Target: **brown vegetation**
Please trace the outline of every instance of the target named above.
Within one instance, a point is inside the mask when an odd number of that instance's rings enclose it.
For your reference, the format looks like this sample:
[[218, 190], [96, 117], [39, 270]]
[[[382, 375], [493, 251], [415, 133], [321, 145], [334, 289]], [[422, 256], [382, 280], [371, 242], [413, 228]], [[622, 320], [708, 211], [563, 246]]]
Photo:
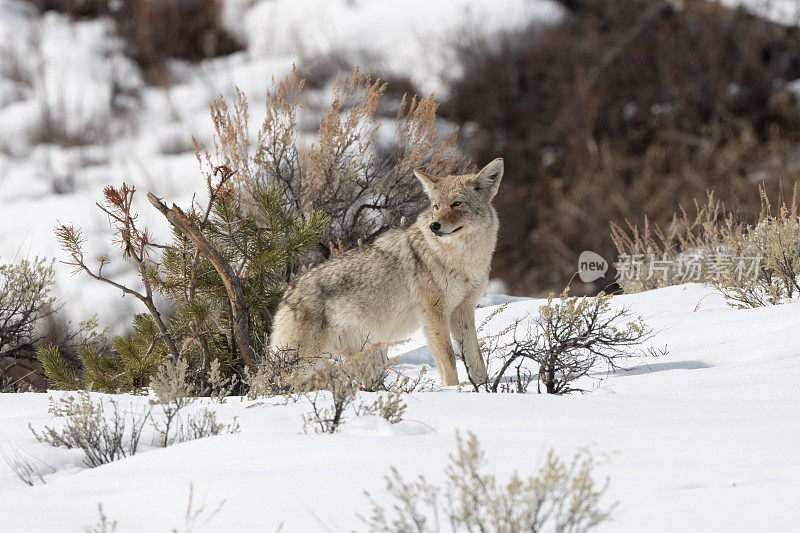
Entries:
[[773, 190], [799, 176], [800, 164], [796, 144], [800, 139], [800, 113], [787, 82], [800, 77], [800, 30], [762, 20], [741, 9], [729, 9], [715, 2], [689, 0], [680, 3], [621, 0], [564, 2], [568, 12], [562, 23], [549, 28], [533, 27], [523, 32], [504, 36], [499, 44], [478, 39], [458, 46], [465, 75], [455, 82], [445, 114], [468, 126], [466, 144], [474, 160], [502, 153], [507, 164], [507, 179], [497, 198], [502, 228], [493, 274], [508, 281], [512, 292], [528, 294], [563, 287], [576, 269], [578, 254], [588, 248], [613, 261], [615, 254], [607, 229], [610, 221], [641, 220], [647, 214], [653, 223], [665, 224], [680, 205], [688, 206], [710, 189], [745, 218], [754, 219], [761, 206], [754, 185], [763, 180]]
[[[298, 117], [305, 82], [295, 70], [266, 94], [266, 118], [259, 128], [254, 158], [245, 150], [229, 151], [225, 146], [249, 146], [248, 105], [241, 92], [230, 105], [222, 101], [214, 102], [212, 113], [216, 134], [220, 141], [217, 157], [225, 160], [235, 174], [235, 179], [245, 188], [265, 184], [279, 189], [291, 208], [304, 215], [316, 211], [324, 213], [331, 222], [323, 242], [337, 242], [340, 249], [345, 250], [400, 224], [402, 218], [415, 216], [424, 203], [424, 193], [413, 175], [413, 170], [418, 169], [437, 175], [464, 173], [472, 167], [456, 148], [455, 132], [442, 137], [436, 128], [438, 104], [432, 98], [402, 97], [397, 108], [391, 146], [382, 146], [378, 140], [378, 130], [382, 123], [377, 113], [383, 104], [387, 84], [364, 74], [356, 67], [352, 73], [338, 76], [334, 82], [330, 104], [322, 111], [317, 138], [310, 147], [301, 146]], [[326, 256], [331, 250], [324, 245], [318, 249]]]
[[706, 204], [696, 203], [693, 216], [681, 209], [680, 214], [675, 213], [670, 223], [662, 227], [645, 218], [642, 227], [628, 223], [627, 229], [612, 223], [612, 239], [622, 261], [615, 266], [622, 275], [618, 281], [626, 292], [634, 292], [689, 282], [708, 283], [725, 296], [731, 306], [742, 308], [781, 304], [800, 296], [800, 209], [798, 205], [798, 187], [795, 183], [790, 202], [779, 197], [777, 209], [773, 207], [764, 185], [759, 188], [761, 209], [757, 218], [744, 220], [727, 210], [724, 204], [709, 194]]

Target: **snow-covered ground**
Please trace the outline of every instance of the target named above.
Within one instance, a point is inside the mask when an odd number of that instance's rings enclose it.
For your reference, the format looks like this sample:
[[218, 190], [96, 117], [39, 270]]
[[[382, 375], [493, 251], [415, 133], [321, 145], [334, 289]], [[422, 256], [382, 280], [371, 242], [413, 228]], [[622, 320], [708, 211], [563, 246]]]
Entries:
[[[224, 506], [202, 531], [273, 531], [282, 523], [284, 532], [363, 530], [357, 515], [369, 509], [363, 489], [380, 496], [391, 464], [408, 480], [420, 473], [435, 482], [443, 480], [442, 470], [457, 430], [475, 432], [486, 451], [492, 472], [504, 480], [514, 469], [526, 475], [538, 469], [550, 447], [565, 459], [584, 446], [609, 460], [596, 474], [611, 477], [606, 503], [620, 502], [602, 531], [796, 531], [800, 523], [800, 387], [800, 302], [751, 310], [733, 310], [706, 286], [686, 285], [613, 298], [614, 304], [628, 306], [659, 332], [648, 345], [670, 349], [666, 357], [635, 359], [630, 371], [596, 375], [582, 384], [592, 392], [559, 397], [531, 394], [479, 394], [440, 389], [404, 396], [408, 407], [403, 423], [392, 426], [380, 419], [350, 418], [338, 435], [303, 434], [301, 416], [309, 405], [273, 399], [256, 402], [231, 399], [224, 405], [212, 405], [223, 422], [238, 416], [242, 433], [198, 440], [164, 449], [148, 449], [135, 456], [93, 469], [82, 467], [80, 453], [38, 444], [26, 426], [55, 423], [47, 413], [48, 394], [0, 394], [0, 443], [6, 449], [22, 450], [55, 468], [44, 485], [26, 486], [0, 461], [0, 530], [6, 532], [75, 531], [96, 521], [98, 502], [123, 532], [166, 531], [183, 525], [190, 483], [194, 488], [194, 504], [212, 510], [224, 499]], [[419, 371], [422, 365], [433, 363], [418, 334], [409, 344], [395, 348], [399, 367], [409, 375]], [[498, 331], [511, 320], [535, 314], [542, 300], [515, 300], [488, 325], [489, 331]], [[145, 402], [144, 398], [123, 397], [123, 404]], [[479, 321], [495, 308], [478, 309]]]

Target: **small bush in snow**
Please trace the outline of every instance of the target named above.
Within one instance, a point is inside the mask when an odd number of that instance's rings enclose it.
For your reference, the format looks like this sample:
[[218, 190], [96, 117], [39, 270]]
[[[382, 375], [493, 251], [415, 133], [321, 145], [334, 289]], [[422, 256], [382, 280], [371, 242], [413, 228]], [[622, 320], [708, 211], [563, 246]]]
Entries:
[[98, 521], [94, 524], [83, 528], [84, 533], [114, 533], [117, 529], [118, 522], [115, 520], [111, 520], [105, 513], [102, 504], [98, 504]]
[[259, 397], [291, 394], [297, 392], [298, 385], [300, 381], [299, 389], [303, 389], [301, 376], [310, 371], [310, 362], [300, 356], [298, 350], [286, 348], [287, 349], [266, 350], [254, 369], [248, 369], [243, 379], [248, 391], [246, 396], [250, 399], [255, 399]]
[[235, 417], [231, 424], [222, 424], [217, 421], [215, 412], [206, 408], [194, 413], [187, 413], [183, 409], [197, 401], [197, 388], [188, 381], [188, 365], [182, 358], [175, 363], [168, 359], [160, 366], [159, 371], [151, 381], [151, 387], [158, 400], [154, 409], [159, 413], [158, 419], [151, 414], [151, 422], [155, 431], [154, 442], [157, 446], [166, 447], [176, 443], [227, 433], [238, 433], [240, 429]]
[[587, 531], [608, 520], [613, 506], [604, 509], [600, 504], [608, 486], [608, 479], [603, 485], [596, 485], [592, 474], [597, 463], [587, 451], [580, 452], [566, 465], [551, 450], [538, 475], [523, 479], [515, 472], [506, 483], [499, 482], [493, 475], [485, 473], [486, 459], [475, 435], [470, 433], [466, 439], [457, 436], [457, 451], [445, 469], [446, 479], [444, 486], [434, 485], [421, 476], [414, 482], [406, 482], [396, 469], [392, 468], [391, 475], [386, 477], [386, 490], [392, 501], [390, 506], [383, 505], [367, 492], [372, 508], [370, 517], [362, 518], [371, 532], [414, 532], [427, 533], [473, 531], [506, 533], [547, 531], [572, 532]]
[[394, 386], [384, 393], [378, 393], [378, 397], [373, 403], [365, 405], [361, 405], [357, 412], [358, 416], [365, 415], [372, 415], [379, 416], [394, 424], [401, 422], [407, 406], [402, 398], [402, 392], [400, 388]]
[[334, 433], [343, 422], [346, 409], [352, 405], [360, 389], [357, 379], [354, 379], [349, 367], [349, 359], [333, 359], [320, 362], [316, 364], [311, 377], [304, 385], [310, 390], [303, 394], [310, 402], [312, 410], [303, 416], [304, 428], [306, 432], [311, 428], [315, 433]]
[[239, 433], [240, 427], [235, 416], [232, 424], [225, 424], [218, 422], [215, 411], [206, 408], [196, 412], [186, 413], [182, 409], [188, 404], [182, 403], [170, 403], [168, 404], [160, 404], [154, 408], [159, 414], [158, 418], [151, 414], [151, 423], [155, 433], [153, 440], [154, 445], [164, 447], [183, 442], [224, 434], [232, 434]]
[[418, 374], [414, 377], [406, 376], [393, 369], [395, 376], [395, 380], [388, 384], [387, 390], [395, 390], [402, 393], [409, 394], [415, 392], [429, 391], [436, 390], [440, 386], [435, 382], [427, 377], [428, 367], [423, 365]]
[[151, 380], [150, 385], [151, 389], [158, 399], [158, 403], [165, 404], [174, 403], [182, 406], [192, 402], [195, 398], [196, 394], [196, 388], [188, 382], [188, 365], [184, 359], [180, 359], [176, 363], [168, 359], [161, 364], [157, 373]]
[[228, 396], [230, 396], [236, 388], [239, 382], [238, 376], [234, 374], [227, 376], [223, 373], [219, 360], [214, 359], [209, 366], [208, 379], [208, 391], [210, 398], [219, 403], [225, 403]]
[[217, 421], [216, 412], [207, 408], [192, 412], [186, 412], [185, 408], [193, 403], [198, 398], [190, 396], [174, 397], [170, 402], [157, 402], [153, 409], [158, 415], [150, 414], [151, 424], [155, 432], [153, 440], [154, 445], [164, 447], [183, 442], [223, 434], [234, 434], [241, 431], [236, 416], [230, 424], [224, 424]]
[[[729, 246], [744, 255], [760, 258], [758, 270], [750, 275], [738, 275], [734, 272], [711, 280], [711, 284], [721, 292], [733, 307], [748, 308], [784, 303], [800, 296], [800, 221], [797, 206], [793, 205], [791, 209], [782, 203], [778, 216], [764, 215], [756, 225], [748, 227], [729, 240]], [[765, 211], [769, 213], [769, 204], [766, 195], [762, 187], [762, 196], [765, 202]]]
[[[384, 348], [382, 345], [374, 345], [366, 348], [357, 354], [346, 357], [332, 358], [321, 360], [312, 366], [308, 374], [299, 377], [296, 388], [311, 403], [312, 411], [303, 416], [305, 431], [311, 428], [317, 433], [334, 433], [343, 422], [347, 409], [353, 405], [360, 391], [373, 391], [385, 388], [387, 363], [381, 361]], [[372, 405], [361, 405], [355, 410], [355, 414], [372, 414], [381, 416], [393, 423], [401, 421], [405, 407], [401, 395], [403, 381], [399, 380], [388, 391], [386, 398], [380, 396]]]
[[56, 402], [51, 398], [49, 413], [64, 420], [61, 429], [45, 426], [39, 434], [29, 423], [29, 428], [39, 442], [58, 447], [83, 450], [85, 456], [84, 462], [87, 466], [96, 467], [137, 453], [144, 428], [148, 420], [154, 431], [153, 445], [165, 447], [177, 443], [227, 433], [238, 433], [240, 428], [235, 418], [231, 424], [222, 424], [217, 421], [215, 412], [209, 409], [188, 413], [184, 410], [197, 398], [182, 395], [174, 388], [168, 392], [173, 395], [169, 402], [156, 403], [154, 407], [122, 409], [117, 398], [93, 398], [87, 391], [78, 391], [77, 398], [70, 396]]
[[[633, 356], [632, 349], [650, 336], [651, 331], [640, 317], [633, 317], [628, 309], [611, 307], [611, 295], [602, 293], [595, 297], [570, 297], [567, 289], [557, 298], [551, 294], [529, 327], [522, 327], [523, 321], [517, 321], [498, 333], [483, 339], [483, 351], [487, 354], [488, 362], [497, 361], [501, 367], [484, 385], [475, 388], [495, 392], [526, 392], [529, 385], [535, 382], [549, 394], [564, 394], [582, 390], [575, 388], [574, 382], [585, 376], [601, 362], [611, 369], [619, 368], [621, 360]], [[534, 374], [525, 368], [525, 362], [532, 362], [538, 371]], [[516, 376], [506, 376], [512, 368]], [[508, 335], [513, 337], [506, 341]]]
[[52, 263], [43, 259], [36, 258], [9, 264], [0, 264], [0, 392], [16, 392], [27, 388], [26, 376], [35, 372], [35, 367], [31, 365], [34, 351], [33, 347], [41, 338], [41, 325], [44, 320], [52, 315], [56, 309], [56, 300], [51, 294], [54, 278]]
[[58, 447], [83, 450], [85, 456], [84, 461], [87, 466], [94, 467], [125, 457], [132, 456], [137, 452], [143, 428], [147, 420], [149, 411], [122, 411], [117, 400], [112, 398], [106, 401], [102, 399], [93, 400], [88, 392], [79, 391], [77, 399], [71, 396], [58, 402], [51, 400], [50, 414], [64, 419], [64, 426], [59, 430], [45, 425], [40, 436], [29, 424], [30, 429], [39, 442]]

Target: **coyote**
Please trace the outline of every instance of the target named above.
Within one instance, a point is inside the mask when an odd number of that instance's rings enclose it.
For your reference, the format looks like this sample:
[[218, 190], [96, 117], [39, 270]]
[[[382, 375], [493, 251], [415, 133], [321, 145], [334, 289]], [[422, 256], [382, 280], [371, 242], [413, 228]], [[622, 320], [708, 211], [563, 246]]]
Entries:
[[372, 242], [334, 257], [298, 277], [286, 291], [275, 317], [269, 349], [297, 349], [303, 357], [338, 352], [349, 354], [360, 352], [368, 343], [386, 343], [402, 338], [421, 325], [445, 386], [458, 384], [451, 333], [462, 353], [471, 380], [478, 384], [486, 382], [486, 368], [481, 356], [476, 331], [474, 313], [478, 301], [485, 292], [498, 230], [498, 218], [492, 204], [504, 172], [503, 160], [498, 157], [476, 174], [439, 177], [414, 170], [431, 203], [410, 226], [389, 231]]

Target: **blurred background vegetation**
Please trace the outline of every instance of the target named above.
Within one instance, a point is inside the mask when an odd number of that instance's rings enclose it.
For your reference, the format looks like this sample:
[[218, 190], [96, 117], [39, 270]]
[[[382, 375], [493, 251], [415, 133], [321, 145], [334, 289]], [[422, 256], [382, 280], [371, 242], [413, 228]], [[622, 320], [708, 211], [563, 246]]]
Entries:
[[[415, 214], [424, 201], [409, 174], [414, 165], [433, 172], [463, 171], [502, 155], [507, 168], [496, 203], [502, 227], [493, 266], [494, 289], [525, 296], [560, 292], [575, 275], [579, 253], [592, 249], [613, 263], [618, 254], [609, 227], [666, 226], [683, 207], [690, 211], [711, 192], [725, 205], [701, 210], [709, 229], [731, 217], [740, 225], [764, 219], [765, 194], [778, 206], [789, 199], [800, 169], [800, 8], [792, 1], [728, 0], [451, 0], [430, 5], [415, 0], [401, 10], [387, 3], [351, 0], [322, 3], [276, 0], [0, 0], [0, 267], [28, 256], [63, 258], [52, 230], [56, 223], [78, 222], [87, 236], [86, 257], [104, 257], [104, 273], [134, 287], [142, 283], [135, 268], [117, 260], [106, 219], [88, 212], [104, 186], [125, 181], [187, 206], [202, 187], [193, 141], [219, 156], [202, 164], [228, 166], [244, 177], [238, 163], [253, 157], [253, 176], [267, 176], [288, 202], [324, 213], [330, 222], [308, 258], [277, 270], [290, 272], [362, 243]], [[83, 279], [68, 277], [69, 269], [57, 263], [43, 271], [63, 313], [43, 311], [36, 335], [26, 329], [11, 359], [16, 378], [41, 371], [32, 359], [34, 348], [50, 341], [67, 349], [82, 329], [65, 325], [99, 313], [100, 325], [128, 333], [137, 302]], [[359, 160], [342, 158], [355, 180], [340, 189], [341, 176], [320, 171], [333, 160], [336, 144], [350, 142]], [[614, 284], [614, 268], [593, 284], [573, 280], [571, 294], [593, 294]], [[147, 207], [137, 210], [156, 236], [168, 237], [168, 225]], [[286, 136], [263, 154], [259, 130]], [[170, 317], [180, 308], [154, 297]], [[231, 108], [208, 108], [220, 96], [232, 103]], [[266, 158], [275, 163], [267, 170], [255, 168]], [[685, 237], [693, 231], [685, 225], [676, 230]], [[275, 146], [292, 146], [290, 156]]]
[[757, 187], [763, 181], [774, 195], [788, 194], [800, 171], [800, 116], [797, 80], [800, 76], [800, 33], [796, 25], [783, 25], [709, 1], [660, 2], [564, 0], [568, 12], [561, 24], [545, 29], [533, 27], [503, 35], [499, 42], [464, 42], [456, 48], [467, 74], [456, 79], [444, 113], [463, 126], [463, 144], [476, 161], [503, 154], [508, 173], [498, 200], [503, 230], [493, 272], [507, 282], [513, 293], [530, 294], [564, 286], [576, 270], [576, 259], [582, 250], [592, 250], [612, 261], [617, 255], [608, 232], [609, 221], [641, 223], [646, 216], [656, 224], [666, 224], [681, 205], [690, 209], [694, 200], [703, 201], [708, 189], [746, 220], [756, 217], [761, 207]]

